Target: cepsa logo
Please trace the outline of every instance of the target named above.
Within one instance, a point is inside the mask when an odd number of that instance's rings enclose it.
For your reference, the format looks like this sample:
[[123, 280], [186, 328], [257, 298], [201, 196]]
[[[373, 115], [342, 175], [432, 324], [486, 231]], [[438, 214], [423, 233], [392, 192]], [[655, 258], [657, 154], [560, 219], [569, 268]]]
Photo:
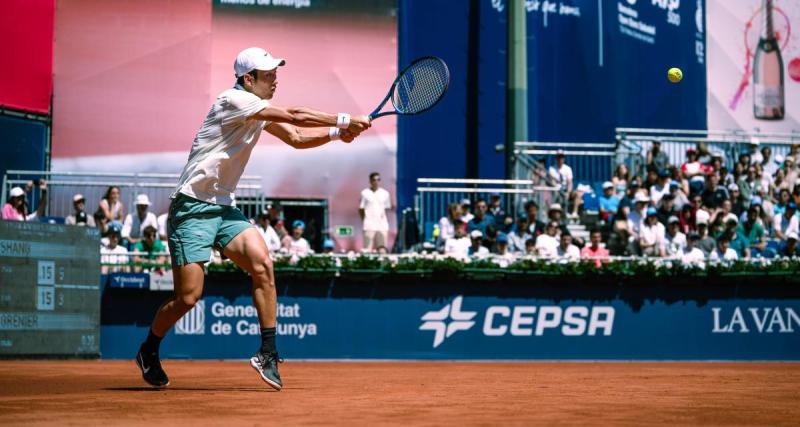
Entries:
[[[507, 335], [518, 336], [543, 336], [549, 328], [552, 333], [559, 333], [565, 336], [598, 335], [608, 336], [612, 334], [615, 311], [614, 307], [608, 306], [528, 306], [524, 305], [510, 306], [497, 305], [488, 307], [478, 320], [482, 320], [482, 332], [485, 336], [494, 337]], [[463, 309], [463, 296], [458, 296], [449, 304], [445, 305], [442, 309], [428, 312], [421, 317], [422, 323], [419, 330], [434, 330], [433, 348], [437, 348], [448, 338], [457, 332], [470, 330], [476, 323], [477, 312]]]

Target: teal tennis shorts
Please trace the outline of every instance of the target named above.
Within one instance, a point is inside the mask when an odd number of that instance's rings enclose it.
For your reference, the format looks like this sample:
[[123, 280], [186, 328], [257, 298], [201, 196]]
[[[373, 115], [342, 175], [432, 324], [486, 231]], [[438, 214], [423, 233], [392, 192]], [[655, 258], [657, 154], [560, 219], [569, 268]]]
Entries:
[[241, 211], [236, 207], [214, 204], [201, 201], [179, 193], [170, 205], [168, 217], [168, 242], [173, 265], [179, 266], [197, 262], [206, 262], [210, 260], [212, 247], [217, 247], [220, 251], [234, 238], [240, 233], [253, 226]]

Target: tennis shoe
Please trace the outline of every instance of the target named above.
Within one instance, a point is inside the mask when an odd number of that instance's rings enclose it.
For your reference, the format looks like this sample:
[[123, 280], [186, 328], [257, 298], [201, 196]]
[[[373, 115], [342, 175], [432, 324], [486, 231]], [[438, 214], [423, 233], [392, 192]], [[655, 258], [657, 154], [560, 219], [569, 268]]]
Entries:
[[160, 361], [158, 352], [145, 352], [141, 346], [136, 356], [136, 363], [142, 372], [142, 376], [145, 382], [154, 387], [159, 388], [165, 387], [169, 385], [169, 379], [162, 367]]
[[250, 364], [259, 374], [264, 382], [265, 382], [276, 390], [281, 390], [283, 386], [278, 370], [278, 363], [282, 363], [283, 361], [276, 352], [268, 353], [263, 353], [259, 351], [250, 360]]

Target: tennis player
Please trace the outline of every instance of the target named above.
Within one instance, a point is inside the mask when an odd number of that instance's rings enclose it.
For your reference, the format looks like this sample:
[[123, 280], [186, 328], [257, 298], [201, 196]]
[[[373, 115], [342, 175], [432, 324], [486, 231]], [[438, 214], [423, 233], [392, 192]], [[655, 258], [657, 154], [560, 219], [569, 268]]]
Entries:
[[204, 276], [203, 264], [210, 259], [212, 247], [218, 248], [229, 258], [252, 276], [252, 294], [261, 329], [261, 347], [250, 360], [251, 365], [266, 383], [278, 390], [283, 388], [277, 365], [280, 360], [275, 342], [277, 301], [273, 265], [263, 237], [235, 205], [234, 191], [263, 129], [294, 148], [301, 149], [317, 147], [338, 139], [349, 142], [371, 126], [368, 116], [351, 116], [344, 113], [330, 114], [303, 107], [284, 108], [269, 104], [277, 88], [277, 68], [286, 64], [283, 59], [275, 58], [261, 48], [248, 48], [239, 53], [234, 64], [236, 85], [220, 94], [211, 108], [195, 138], [185, 167], [171, 201], [168, 216], [168, 243], [171, 254], [175, 287], [174, 295], [158, 309], [147, 336], [135, 359], [146, 382], [155, 387], [169, 386], [169, 380], [160, 363], [159, 348], [161, 340], [171, 327], [196, 304], [202, 295]]

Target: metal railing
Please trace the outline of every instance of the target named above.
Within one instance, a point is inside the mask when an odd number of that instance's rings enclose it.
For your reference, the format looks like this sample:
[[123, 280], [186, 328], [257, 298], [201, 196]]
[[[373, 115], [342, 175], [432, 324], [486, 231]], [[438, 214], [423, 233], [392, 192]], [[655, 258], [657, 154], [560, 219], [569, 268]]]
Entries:
[[[48, 190], [46, 215], [52, 217], [65, 217], [73, 213], [73, 195], [82, 194], [86, 201], [85, 211], [91, 215], [97, 208], [108, 187], [113, 185], [120, 188], [120, 198], [125, 206], [126, 213], [135, 212], [135, 199], [138, 194], [147, 194], [151, 203], [149, 210], [157, 215], [168, 211], [169, 196], [175, 189], [180, 175], [175, 174], [131, 173], [54, 172], [45, 171], [8, 170], [3, 179], [1, 202], [5, 203], [9, 190], [17, 186], [24, 187], [32, 180], [46, 179]], [[243, 176], [236, 190], [237, 206], [244, 210], [260, 210], [264, 205], [266, 200], [261, 193], [261, 176]], [[33, 194], [29, 194], [28, 199], [31, 211], [36, 210], [39, 199], [39, 191], [35, 188]], [[254, 209], [249, 209], [247, 205], [254, 205]]]
[[[789, 154], [793, 145], [800, 145], [800, 131], [788, 133], [774, 133], [746, 132], [735, 130], [687, 130], [665, 129], [627, 128], [616, 128], [616, 137], [618, 144], [626, 146], [633, 151], [638, 151], [643, 159], [652, 146], [653, 142], [657, 141], [661, 143], [661, 150], [667, 154], [672, 165], [682, 165], [686, 159], [686, 151], [691, 148], [696, 150], [702, 146], [708, 154], [721, 154], [724, 166], [731, 168], [741, 154], [750, 154], [755, 149], [760, 150], [764, 147], [770, 147], [772, 160]], [[642, 177], [645, 173], [643, 161], [640, 165], [627, 164], [633, 173]]]
[[530, 179], [537, 185], [553, 185], [548, 176], [548, 168], [555, 164], [555, 158], [556, 154], [563, 152], [566, 157], [566, 162], [573, 170], [573, 186], [583, 183], [594, 184], [602, 182], [610, 178], [617, 163], [621, 161], [634, 162], [641, 152], [639, 147], [633, 147], [615, 142], [608, 143], [566, 142], [520, 141], [514, 143], [514, 152], [513, 175], [516, 179]]
[[[492, 194], [499, 194], [501, 198], [501, 206], [507, 215], [516, 217], [526, 201], [533, 200], [541, 207], [557, 202], [562, 203], [558, 187], [538, 185], [532, 180], [464, 179], [419, 178], [415, 203], [419, 226], [423, 241], [430, 236], [431, 229], [441, 218], [447, 215], [447, 210], [450, 203], [460, 203], [465, 199], [469, 199], [473, 207], [473, 213], [476, 200], [483, 199], [489, 204]], [[545, 215], [544, 210], [540, 208], [540, 214]]]

